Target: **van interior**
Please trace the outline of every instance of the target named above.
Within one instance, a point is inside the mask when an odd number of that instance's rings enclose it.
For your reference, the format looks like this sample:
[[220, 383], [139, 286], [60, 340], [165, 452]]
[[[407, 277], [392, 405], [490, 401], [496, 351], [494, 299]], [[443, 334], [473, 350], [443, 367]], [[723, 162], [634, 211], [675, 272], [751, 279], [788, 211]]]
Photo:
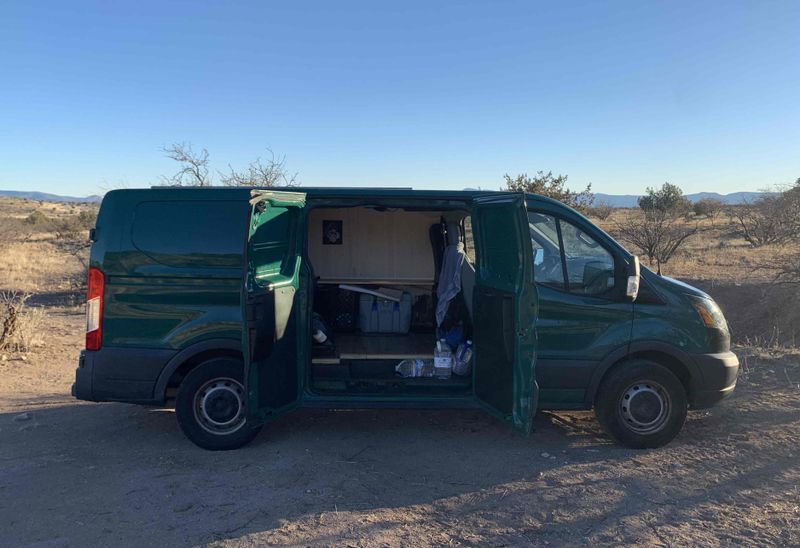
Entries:
[[466, 374], [440, 378], [433, 376], [402, 377], [395, 369], [403, 360], [422, 360], [432, 365], [437, 340], [445, 338], [453, 348], [472, 337], [472, 294], [476, 276], [465, 236], [470, 227], [469, 212], [462, 210], [436, 210], [358, 206], [354, 207], [314, 207], [308, 213], [306, 256], [313, 277], [313, 345], [311, 359], [310, 386], [315, 392], [375, 395], [409, 394], [430, 395], [461, 395], [471, 391], [472, 375]]

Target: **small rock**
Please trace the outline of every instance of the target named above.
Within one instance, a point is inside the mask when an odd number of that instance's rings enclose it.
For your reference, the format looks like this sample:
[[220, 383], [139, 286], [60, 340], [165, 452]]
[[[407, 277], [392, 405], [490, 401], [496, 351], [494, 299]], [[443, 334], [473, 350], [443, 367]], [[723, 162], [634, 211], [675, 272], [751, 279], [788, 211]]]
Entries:
[[542, 452], [544, 453], [541, 453], [541, 457], [545, 458], [549, 458], [550, 456], [550, 454], [546, 452]]
[[18, 422], [27, 421], [31, 419], [32, 418], [30, 414], [26, 412], [27, 413], [22, 413], [15, 416], [13, 419], [14, 422]]
[[193, 503], [189, 502], [174, 508], [174, 512], [179, 513], [185, 512], [189, 510], [194, 507]]
[[4, 355], [0, 355], [0, 361], [7, 361], [8, 359], [7, 355], [3, 354]]

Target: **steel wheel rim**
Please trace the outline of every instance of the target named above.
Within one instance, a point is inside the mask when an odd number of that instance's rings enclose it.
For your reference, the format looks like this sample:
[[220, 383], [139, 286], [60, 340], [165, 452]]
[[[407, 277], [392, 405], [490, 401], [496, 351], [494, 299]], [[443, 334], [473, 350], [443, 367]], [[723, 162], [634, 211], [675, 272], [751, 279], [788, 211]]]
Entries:
[[654, 434], [663, 429], [667, 422], [670, 414], [672, 403], [668, 392], [661, 384], [648, 380], [633, 383], [623, 391], [619, 401], [618, 411], [624, 425], [630, 430], [638, 434]]
[[245, 423], [246, 419], [244, 397], [244, 388], [239, 381], [229, 378], [218, 378], [207, 381], [195, 394], [193, 409], [198, 424], [206, 431], [215, 435], [229, 435], [239, 430]]

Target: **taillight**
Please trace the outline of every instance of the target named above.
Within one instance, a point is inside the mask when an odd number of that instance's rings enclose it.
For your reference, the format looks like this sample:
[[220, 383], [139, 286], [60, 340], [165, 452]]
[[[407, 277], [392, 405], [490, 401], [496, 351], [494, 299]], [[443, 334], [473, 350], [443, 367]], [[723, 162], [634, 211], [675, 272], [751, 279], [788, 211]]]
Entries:
[[86, 341], [85, 345], [87, 350], [99, 350], [102, 345], [102, 330], [103, 308], [104, 286], [104, 274], [99, 268], [91, 267], [88, 272], [87, 311]]

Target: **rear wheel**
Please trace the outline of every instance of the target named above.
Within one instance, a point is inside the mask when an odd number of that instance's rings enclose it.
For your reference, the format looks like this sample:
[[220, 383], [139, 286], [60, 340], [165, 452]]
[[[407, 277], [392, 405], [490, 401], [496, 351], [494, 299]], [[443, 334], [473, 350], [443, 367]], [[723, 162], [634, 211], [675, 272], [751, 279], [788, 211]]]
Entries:
[[670, 442], [679, 433], [686, 419], [688, 403], [686, 391], [679, 379], [667, 368], [657, 363], [647, 360], [631, 360], [616, 367], [603, 380], [598, 390], [595, 405], [595, 412], [599, 420], [609, 434], [622, 444], [634, 448], [653, 448], [662, 446]]
[[246, 395], [243, 384], [243, 366], [241, 361], [231, 358], [218, 358], [204, 362], [196, 367], [184, 378], [179, 387], [176, 402], [176, 415], [180, 426], [185, 435], [195, 444], [205, 449], [214, 450], [226, 450], [239, 448], [253, 440], [261, 430], [260, 426], [253, 427], [247, 422], [246, 411]]

